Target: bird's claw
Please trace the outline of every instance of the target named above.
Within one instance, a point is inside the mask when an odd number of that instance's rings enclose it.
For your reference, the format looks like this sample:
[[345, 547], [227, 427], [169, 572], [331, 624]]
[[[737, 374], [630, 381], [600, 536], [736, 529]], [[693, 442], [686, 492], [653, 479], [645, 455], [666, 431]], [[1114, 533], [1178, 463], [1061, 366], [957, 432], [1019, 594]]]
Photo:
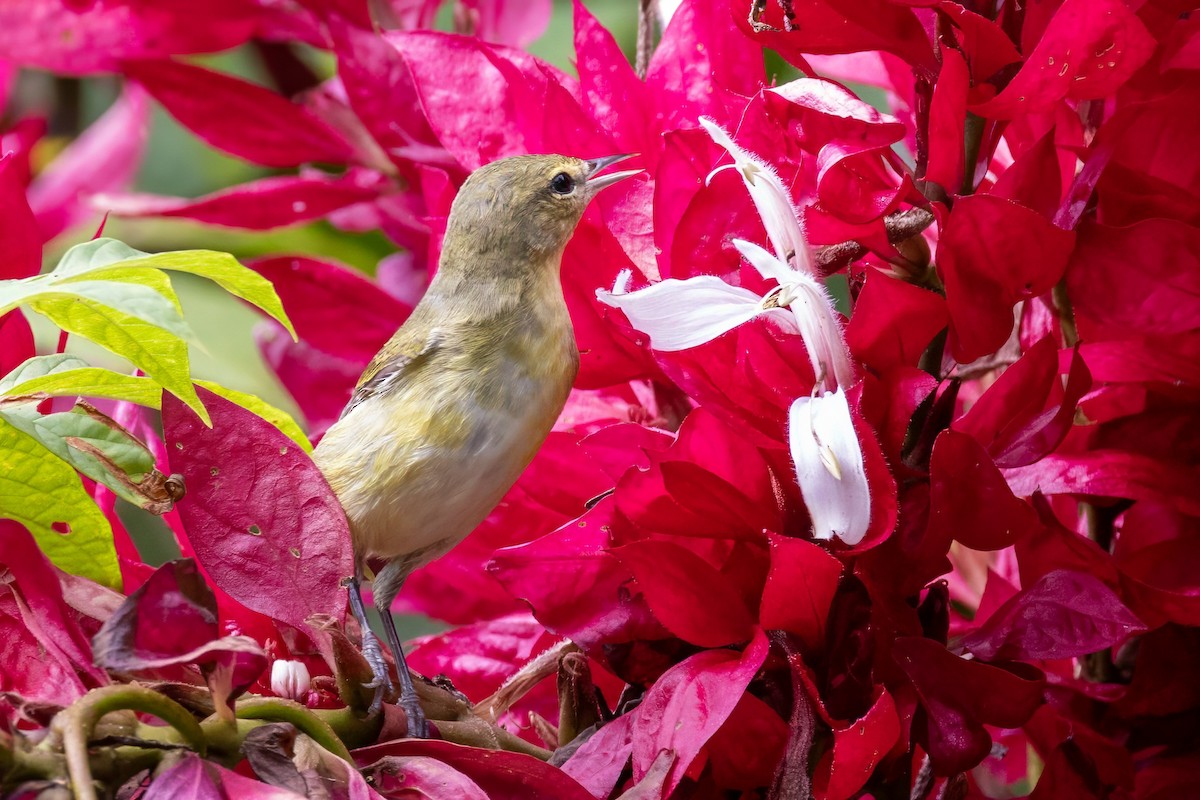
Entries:
[[404, 710], [407, 722], [407, 735], [412, 738], [428, 739], [430, 734], [428, 722], [421, 707], [417, 696], [413, 694], [400, 697], [399, 706]]
[[374, 689], [374, 696], [368, 710], [369, 714], [377, 713], [381, 708], [384, 695], [391, 692], [395, 686], [391, 680], [387, 662], [383, 655], [379, 641], [371, 631], [365, 630], [362, 637], [362, 653], [372, 670], [373, 676], [372, 680], [363, 684], [364, 688]]

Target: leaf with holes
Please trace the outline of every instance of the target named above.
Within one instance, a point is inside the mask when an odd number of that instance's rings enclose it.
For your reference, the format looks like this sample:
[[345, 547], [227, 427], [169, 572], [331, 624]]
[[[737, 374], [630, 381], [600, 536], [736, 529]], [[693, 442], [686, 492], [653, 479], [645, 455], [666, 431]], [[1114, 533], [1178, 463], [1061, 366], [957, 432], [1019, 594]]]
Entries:
[[66, 572], [87, 577], [110, 587], [120, 586], [120, 575], [109, 523], [83, 487], [71, 466], [45, 449], [39, 441], [0, 418], [0, 515], [22, 523], [32, 533], [40, 548], [53, 563]]
[[217, 586], [249, 608], [301, 629], [308, 617], [320, 613], [342, 618], [347, 595], [338, 583], [353, 572], [348, 526], [341, 506], [322, 475], [302, 448], [268, 421], [203, 387], [198, 390], [212, 417], [213, 427], [208, 428], [175, 397], [164, 397], [163, 425], [172, 471], [182, 473], [189, 493], [178, 508], [196, 557]]

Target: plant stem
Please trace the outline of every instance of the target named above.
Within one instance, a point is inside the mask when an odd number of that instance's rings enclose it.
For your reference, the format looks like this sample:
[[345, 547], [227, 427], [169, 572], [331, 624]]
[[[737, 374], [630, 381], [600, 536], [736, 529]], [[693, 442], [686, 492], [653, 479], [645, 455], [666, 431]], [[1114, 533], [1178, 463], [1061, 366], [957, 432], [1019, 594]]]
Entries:
[[479, 717], [462, 721], [438, 721], [433, 723], [443, 740], [459, 744], [489, 749], [498, 749], [530, 755], [543, 761], [548, 761], [552, 755], [551, 751], [528, 742], [502, 728], [489, 724]]
[[262, 698], [239, 701], [236, 710], [236, 718], [243, 720], [258, 720], [286, 722], [291, 724], [327, 750], [349, 763], [354, 762], [346, 747], [329, 724], [304, 706], [292, 700], [281, 698]]
[[968, 111], [964, 126], [964, 172], [961, 193], [965, 195], [973, 194], [975, 187], [975, 180], [976, 166], [980, 153], [985, 123], [983, 118]]
[[135, 685], [113, 685], [92, 690], [58, 715], [52, 724], [52, 729], [61, 736], [66, 758], [68, 773], [72, 789], [79, 800], [96, 800], [88, 751], [88, 740], [96, 724], [101, 717], [114, 711], [131, 710], [153, 715], [167, 723], [195, 750], [202, 756], [207, 752], [207, 741], [201, 727], [184, 707], [160, 694], [144, 687]]
[[1068, 295], [1064, 276], [1052, 289], [1052, 298], [1060, 326], [1063, 346], [1069, 348], [1076, 346], [1080, 340], [1073, 310], [1073, 306]]

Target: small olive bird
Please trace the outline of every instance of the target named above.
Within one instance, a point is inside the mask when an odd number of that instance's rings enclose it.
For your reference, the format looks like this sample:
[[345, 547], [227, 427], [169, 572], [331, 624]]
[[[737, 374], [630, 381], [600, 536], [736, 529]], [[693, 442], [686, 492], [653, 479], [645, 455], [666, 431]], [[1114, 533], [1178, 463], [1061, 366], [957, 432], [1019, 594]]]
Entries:
[[446, 553], [483, 521], [533, 458], [564, 406], [577, 372], [579, 356], [560, 281], [561, 255], [587, 205], [600, 190], [642, 170], [597, 174], [626, 155], [585, 160], [552, 154], [509, 157], [481, 167], [467, 178], [452, 205], [437, 273], [413, 313], [368, 365], [339, 421], [327, 431], [312, 455], [348, 514], [355, 555], [355, 571], [349, 582], [351, 608], [362, 630], [362, 649], [374, 672], [375, 710], [392, 685], [380, 645], [368, 626], [360, 586], [368, 570], [373, 570], [373, 595], [397, 669], [410, 735], [425, 737], [429, 734], [389, 608], [410, 572]]

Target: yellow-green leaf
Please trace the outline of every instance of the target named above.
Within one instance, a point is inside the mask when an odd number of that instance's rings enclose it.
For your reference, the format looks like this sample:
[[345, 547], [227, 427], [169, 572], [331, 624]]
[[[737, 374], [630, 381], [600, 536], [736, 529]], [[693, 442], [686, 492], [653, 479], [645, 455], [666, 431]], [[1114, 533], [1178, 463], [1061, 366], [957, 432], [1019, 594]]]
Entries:
[[241, 265], [231, 254], [201, 249], [152, 254], [144, 253], [113, 239], [97, 239], [71, 248], [62, 259], [54, 271], [71, 279], [85, 277], [91, 280], [130, 281], [140, 272], [155, 272], [162, 270], [191, 273], [216, 283], [229, 293], [257, 306], [280, 322], [295, 339], [296, 333], [271, 282], [258, 273]]
[[148, 288], [164, 298], [173, 306], [178, 315], [182, 315], [182, 307], [168, 275], [158, 270], [149, 269], [125, 270], [118, 264], [110, 268], [104, 268], [78, 276], [66, 276], [56, 284], [61, 287], [71, 287], [82, 283], [106, 281], [134, 285]]
[[20, 522], [28, 528], [47, 557], [64, 571], [89, 578], [109, 587], [120, 587], [120, 575], [111, 529], [107, 520], [86, 491], [72, 467], [45, 449], [39, 442], [0, 418], [0, 515]]
[[296, 340], [296, 333], [283, 308], [282, 303], [270, 282], [257, 273], [242, 265], [231, 255], [214, 251], [191, 250], [161, 253], [129, 260], [107, 267], [89, 276], [109, 277], [127, 270], [162, 269], [193, 274], [209, 279], [217, 283], [230, 293], [256, 306], [281, 323]]
[[37, 393], [53, 396], [75, 396], [121, 400], [156, 409], [161, 406], [161, 387], [152, 378], [128, 375], [102, 368], [85, 366], [46, 374], [16, 384], [2, 393], [14, 396], [29, 395]]
[[37, 356], [26, 360], [0, 379], [0, 394], [10, 395], [21, 394], [12, 390], [18, 385], [45, 377], [55, 373], [88, 367], [88, 363], [73, 355], [61, 354], [53, 354], [44, 356]]
[[[43, 415], [38, 413], [35, 405], [0, 408], [0, 418], [40, 443], [45, 449], [83, 474], [107, 486], [123, 498], [141, 506], [145, 498], [134, 488], [154, 467], [154, 457], [142, 442], [129, 434], [103, 415], [91, 416], [80, 405], [70, 412], [60, 412]], [[107, 464], [94, 456], [89, 450], [100, 453]]]
[[230, 389], [210, 381], [198, 380], [197, 384], [243, 407], [266, 420], [295, 442], [307, 453], [312, 453], [313, 446], [301, 428], [288, 413], [267, 403], [257, 396]]
[[54, 269], [52, 274], [60, 276], [76, 276], [93, 272], [115, 263], [145, 257], [147, 254], [120, 241], [110, 238], [97, 238], [73, 246], [66, 251]]
[[[114, 307], [97, 303], [85, 303], [57, 294], [44, 296], [30, 306], [47, 317], [64, 330], [84, 337], [135, 364], [167, 390], [181, 399], [208, 424], [209, 418], [198, 398], [190, 378], [187, 345], [179, 335], [160, 324], [143, 319], [141, 315], [156, 316], [165, 324], [170, 325], [168, 318], [175, 313], [161, 296], [156, 301], [158, 308], [150, 309], [156, 303], [147, 303], [138, 309], [143, 313], [136, 316]], [[134, 286], [111, 287], [122, 289], [142, 289]], [[150, 290], [142, 290], [156, 297]]]

